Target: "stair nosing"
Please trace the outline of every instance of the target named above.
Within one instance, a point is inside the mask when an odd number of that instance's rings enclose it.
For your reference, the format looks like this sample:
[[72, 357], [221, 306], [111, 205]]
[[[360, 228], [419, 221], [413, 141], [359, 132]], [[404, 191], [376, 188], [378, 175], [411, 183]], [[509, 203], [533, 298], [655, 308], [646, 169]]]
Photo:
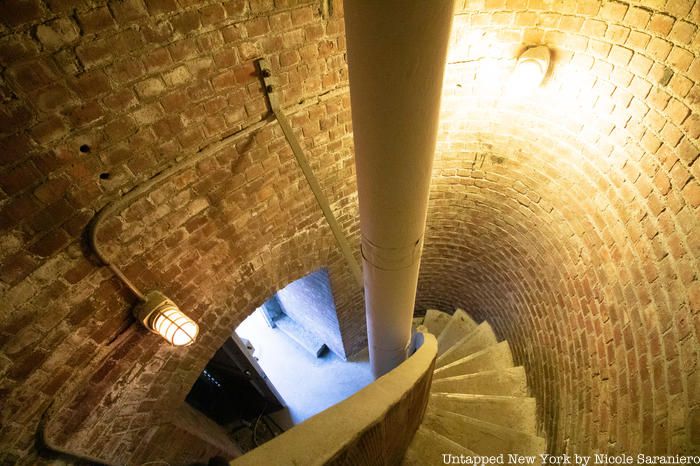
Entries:
[[531, 400], [536, 401], [536, 398], [531, 396], [496, 395], [484, 394], [461, 393], [441, 392], [431, 392], [430, 396], [458, 399], [461, 397], [466, 397], [463, 399], [469, 399], [489, 401], [504, 401], [519, 400], [529, 402]]
[[426, 413], [426, 416], [435, 416], [441, 414], [445, 415], [456, 416], [467, 419], [468, 421], [478, 425], [482, 423], [481, 427], [485, 427], [493, 431], [504, 430], [506, 433], [519, 435], [530, 438], [535, 438], [545, 440], [543, 437], [514, 429], [501, 425], [493, 423], [450, 411], [434, 408], [431, 413]]
[[[507, 341], [508, 340], [504, 340], [477, 352], [471, 354], [444, 366], [438, 368], [433, 371], [435, 375], [440, 372], [461, 364], [468, 362], [471, 360], [483, 355], [486, 352], [491, 350], [499, 345], [506, 345], [510, 351], [510, 347]], [[512, 353], [511, 355], [511, 361], [512, 359]]]
[[491, 369], [483, 371], [472, 373], [442, 378], [433, 380], [433, 382], [454, 381], [461, 380], [469, 378], [474, 378], [478, 376], [483, 376], [488, 375], [492, 372], [501, 372], [505, 371], [514, 372], [513, 369], [518, 369], [517, 373], [518, 372], [524, 373], [524, 366], [520, 365], [506, 368], [496, 369]]

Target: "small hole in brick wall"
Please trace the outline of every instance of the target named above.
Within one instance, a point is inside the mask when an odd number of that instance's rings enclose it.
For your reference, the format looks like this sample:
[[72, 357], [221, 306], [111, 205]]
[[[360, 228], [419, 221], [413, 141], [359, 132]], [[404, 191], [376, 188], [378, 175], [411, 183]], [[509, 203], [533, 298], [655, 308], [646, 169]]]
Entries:
[[108, 180], [110, 177], [110, 173], [106, 172], [104, 172], [100, 174], [99, 177], [101, 180]]
[[84, 144], [80, 146], [79, 150], [80, 152], [85, 154], [90, 152], [91, 149], [89, 145], [85, 144]]

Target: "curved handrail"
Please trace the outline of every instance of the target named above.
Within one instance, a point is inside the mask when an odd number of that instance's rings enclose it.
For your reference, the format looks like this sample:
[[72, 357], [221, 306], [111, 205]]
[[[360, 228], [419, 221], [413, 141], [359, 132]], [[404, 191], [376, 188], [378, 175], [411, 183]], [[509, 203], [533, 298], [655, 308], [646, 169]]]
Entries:
[[431, 333], [419, 332], [416, 336], [416, 346], [420, 345], [416, 352], [399, 366], [347, 399], [318, 414], [270, 441], [231, 462], [231, 466], [288, 465], [302, 465], [307, 466], [333, 464], [392, 465], [400, 462], [414, 434], [422, 420], [428, 400], [433, 368], [437, 352], [437, 340]]

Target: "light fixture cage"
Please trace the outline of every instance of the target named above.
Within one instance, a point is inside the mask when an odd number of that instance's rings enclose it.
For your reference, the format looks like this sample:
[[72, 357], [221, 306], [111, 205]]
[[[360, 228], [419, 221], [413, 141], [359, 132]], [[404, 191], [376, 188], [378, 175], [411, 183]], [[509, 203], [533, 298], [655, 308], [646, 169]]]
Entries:
[[134, 312], [136, 316], [148, 330], [159, 335], [174, 346], [190, 346], [196, 339], [199, 332], [199, 327], [195, 322], [179, 309], [175, 303], [159, 291], [152, 291], [146, 294], [145, 301], [140, 304], [135, 308]]
[[551, 56], [551, 51], [547, 46], [541, 45], [527, 48], [524, 52], [521, 53], [517, 60], [514, 78], [520, 86], [527, 88], [534, 88], [540, 85], [549, 71]]

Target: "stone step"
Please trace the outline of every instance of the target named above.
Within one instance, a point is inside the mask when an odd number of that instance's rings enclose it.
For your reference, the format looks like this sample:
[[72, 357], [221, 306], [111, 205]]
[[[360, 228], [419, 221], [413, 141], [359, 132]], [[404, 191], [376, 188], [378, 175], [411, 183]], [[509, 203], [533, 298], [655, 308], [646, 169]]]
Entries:
[[537, 415], [536, 410], [536, 399], [529, 397], [484, 395], [466, 394], [432, 393], [429, 400], [428, 409], [433, 410], [435, 409], [452, 412], [488, 422], [533, 435], [537, 435], [536, 424]]
[[503, 341], [487, 348], [467, 356], [452, 363], [435, 370], [433, 375], [433, 379], [439, 379], [461, 375], [496, 369], [504, 369], [509, 367], [513, 367], [513, 358], [507, 341]]
[[448, 313], [441, 311], [433, 309], [428, 309], [426, 312], [423, 323], [424, 326], [427, 327], [428, 331], [437, 337], [442, 331], [448, 323], [451, 317]]
[[472, 331], [476, 329], [477, 325], [465, 311], [461, 309], [456, 309], [449, 321], [437, 338], [438, 348], [438, 357], [442, 354]]
[[319, 357], [325, 351], [326, 346], [315, 333], [311, 332], [289, 317], [285, 315], [275, 320], [275, 324], [278, 329], [284, 333], [315, 357]]
[[446, 454], [470, 456], [474, 456], [474, 453], [455, 442], [421, 425], [414, 436], [414, 437], [406, 452], [405, 456], [402, 462], [402, 466], [415, 466], [438, 465], [444, 464], [442, 455]]
[[476, 329], [465, 336], [439, 356], [436, 361], [436, 368], [444, 366], [497, 343], [496, 337], [490, 325], [486, 322], [481, 322]]
[[486, 455], [491, 456], [503, 454], [538, 455], [546, 452], [546, 441], [542, 438], [492, 423], [447, 411], [437, 409], [426, 413], [422, 425], [446, 437], [479, 455]]
[[524, 367], [518, 366], [505, 369], [500, 369], [480, 372], [472, 374], [451, 377], [433, 380], [431, 388], [431, 392], [436, 393], [457, 393], [510, 396], [528, 396], [527, 380]]

